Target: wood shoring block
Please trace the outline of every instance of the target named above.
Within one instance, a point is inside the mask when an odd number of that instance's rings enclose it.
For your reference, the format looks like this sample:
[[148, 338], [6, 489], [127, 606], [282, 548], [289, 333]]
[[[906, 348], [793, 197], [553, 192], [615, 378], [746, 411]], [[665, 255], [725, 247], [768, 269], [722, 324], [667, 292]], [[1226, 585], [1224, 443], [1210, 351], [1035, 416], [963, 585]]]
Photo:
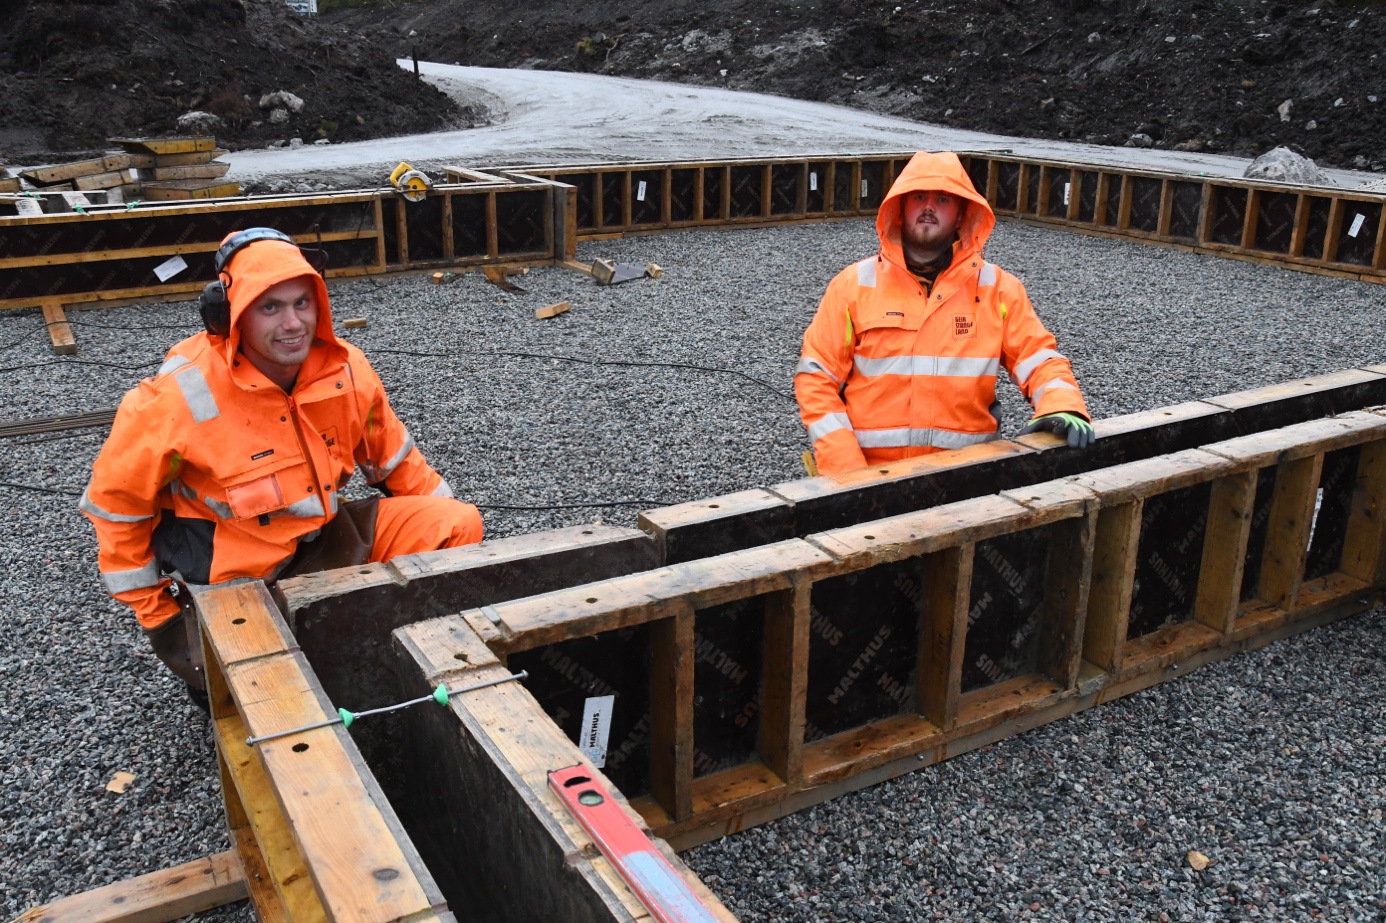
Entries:
[[60, 899], [29, 910], [14, 919], [13, 923], [167, 923], [185, 916], [244, 899], [247, 895], [246, 882], [238, 859], [233, 851], [225, 851], [207, 857]]
[[650, 792], [676, 821], [686, 820], [692, 813], [693, 748], [694, 628], [694, 609], [686, 602], [674, 605], [672, 614], [651, 624], [650, 636]]
[[1253, 513], [1257, 478], [1257, 470], [1247, 470], [1219, 478], [1212, 485], [1198, 581], [1193, 608], [1193, 618], [1222, 635], [1229, 635], [1235, 625]]
[[1375, 584], [1386, 578], [1386, 503], [1386, 439], [1363, 444], [1359, 458], [1347, 530], [1339, 568], [1341, 572], [1370, 584]]
[[1310, 197], [1300, 192], [1297, 196], [1296, 207], [1289, 254], [1290, 258], [1302, 258], [1306, 244], [1310, 213]]
[[1100, 509], [1096, 527], [1090, 588], [1082, 646], [1084, 658], [1105, 670], [1112, 671], [1119, 667], [1126, 639], [1130, 605], [1133, 591], [1144, 499], [1138, 497], [1128, 502]]
[[958, 713], [974, 557], [976, 544], [969, 542], [927, 555], [923, 558], [923, 593], [920, 601], [921, 621], [917, 694], [920, 713], [941, 730], [950, 731], [955, 727]]
[[77, 353], [78, 349], [72, 329], [68, 321], [61, 302], [46, 302], [43, 306], [42, 311], [50, 338], [52, 351], [59, 355], [72, 355]]
[[812, 618], [811, 603], [812, 582], [803, 576], [795, 576], [789, 589], [767, 594], [764, 619], [763, 660], [759, 750], [762, 761], [780, 778], [791, 785], [802, 781], [804, 736], [810, 627]]
[[1386, 438], [1386, 416], [1368, 411], [1354, 411], [1327, 418], [1308, 421], [1204, 446], [1203, 451], [1228, 459], [1242, 468], [1258, 468], [1362, 444], [1375, 439]]
[[1314, 455], [1278, 464], [1265, 548], [1263, 553], [1257, 598], [1288, 613], [1295, 608], [1299, 589], [1302, 582], [1323, 462], [1323, 455]]
[[215, 137], [171, 137], [169, 138], [110, 138], [109, 141], [130, 153], [150, 154], [159, 156], [211, 151], [216, 149]]

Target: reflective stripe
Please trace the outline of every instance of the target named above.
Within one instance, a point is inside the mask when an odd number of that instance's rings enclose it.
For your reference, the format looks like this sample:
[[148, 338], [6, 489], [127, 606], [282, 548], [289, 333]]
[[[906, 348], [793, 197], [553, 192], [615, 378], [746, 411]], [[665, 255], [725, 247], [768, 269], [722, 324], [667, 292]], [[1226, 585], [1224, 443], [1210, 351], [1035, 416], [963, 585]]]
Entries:
[[339, 500], [339, 495], [337, 491], [332, 491], [328, 494], [330, 501], [330, 514], [335, 515], [338, 511], [340, 505]]
[[156, 375], [161, 375], [171, 373], [184, 366], [189, 364], [190, 360], [182, 356], [173, 356], [163, 362], [156, 373]]
[[830, 372], [819, 360], [809, 357], [804, 357], [799, 360], [795, 370], [795, 375], [804, 374], [813, 374], [821, 372], [826, 375], [836, 383], [840, 380]]
[[846, 413], [829, 413], [808, 426], [808, 435], [811, 441], [815, 442], [827, 435], [838, 430], [844, 430], [852, 431], [853, 427], [849, 417]]
[[179, 479], [174, 479], [169, 485], [171, 492], [175, 495], [180, 495], [189, 500], [197, 501], [199, 498], [198, 494]]
[[997, 377], [1001, 363], [998, 358], [913, 356], [906, 355], [878, 358], [854, 357], [854, 364], [857, 372], [864, 376], [895, 375], [965, 377]]
[[1017, 385], [1023, 385], [1034, 371], [1044, 362], [1052, 358], [1066, 359], [1061, 353], [1051, 349], [1042, 349], [1018, 364], [1015, 369], [1015, 376]]
[[320, 498], [317, 494], [311, 494], [270, 514], [272, 517], [281, 516], [291, 516], [297, 518], [312, 518], [324, 516], [324, 508]]
[[234, 513], [231, 507], [226, 503], [215, 499], [211, 497], [204, 497], [203, 501], [205, 505], [221, 518], [229, 520], [234, 518]]
[[876, 258], [873, 257], [857, 263], [857, 280], [859, 286], [864, 287], [875, 288], [877, 283]]
[[914, 428], [898, 428], [894, 429], [868, 430], [857, 431], [857, 442], [863, 448], [885, 448], [930, 447], [945, 449], [958, 449], [999, 439], [999, 433], [962, 433], [940, 429]]
[[101, 574], [104, 583], [109, 593], [114, 594], [156, 586], [161, 583], [162, 577], [156, 560], [152, 560], [143, 567], [130, 570], [109, 572], [105, 572]]
[[152, 519], [154, 515], [132, 515], [112, 513], [106, 510], [89, 499], [89, 486], [83, 492], [78, 504], [80, 511], [112, 523], [131, 523], [144, 521]]
[[996, 266], [985, 261], [979, 273], [978, 282], [978, 287], [995, 286], [998, 280], [998, 272]]
[[415, 443], [411, 435], [406, 432], [406, 437], [403, 444], [394, 455], [376, 470], [377, 476], [373, 482], [378, 483], [388, 477], [414, 448]]
[[1061, 379], [1054, 379], [1037, 387], [1034, 392], [1031, 398], [1031, 403], [1037, 403], [1043, 393], [1051, 389], [1062, 390], [1066, 389], [1073, 390], [1078, 390], [1075, 386]]
[[446, 480], [440, 480], [440, 484], [431, 492], [430, 496], [438, 497], [451, 498], [455, 496], [450, 486]]
[[199, 423], [206, 422], [219, 416], [219, 409], [201, 370], [195, 366], [189, 366], [188, 368], [175, 374], [174, 378], [183, 394], [195, 421]]

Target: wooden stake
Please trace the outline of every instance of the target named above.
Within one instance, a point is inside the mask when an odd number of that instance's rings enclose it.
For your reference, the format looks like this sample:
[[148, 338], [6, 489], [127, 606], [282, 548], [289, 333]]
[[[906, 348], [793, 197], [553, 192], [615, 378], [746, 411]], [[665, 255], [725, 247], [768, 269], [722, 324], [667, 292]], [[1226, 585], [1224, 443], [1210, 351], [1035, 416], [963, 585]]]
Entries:
[[73, 332], [68, 322], [62, 304], [55, 302], [48, 302], [43, 305], [43, 313], [52, 344], [52, 349], [55, 354], [62, 355], [69, 355], [76, 354], [78, 350]]
[[247, 898], [246, 884], [240, 862], [233, 851], [226, 851], [178, 866], [119, 882], [33, 908], [16, 918], [13, 923], [151, 923], [166, 923], [186, 916]]

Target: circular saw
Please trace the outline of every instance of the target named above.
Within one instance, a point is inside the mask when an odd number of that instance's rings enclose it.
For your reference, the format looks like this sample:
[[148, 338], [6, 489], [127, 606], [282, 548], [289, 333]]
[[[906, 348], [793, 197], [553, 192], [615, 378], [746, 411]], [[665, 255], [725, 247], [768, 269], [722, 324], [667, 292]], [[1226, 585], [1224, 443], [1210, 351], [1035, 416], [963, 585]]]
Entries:
[[413, 202], [422, 201], [431, 187], [431, 182], [427, 175], [420, 171], [413, 168], [406, 162], [401, 162], [391, 173], [389, 179], [392, 186], [397, 189], [406, 200]]

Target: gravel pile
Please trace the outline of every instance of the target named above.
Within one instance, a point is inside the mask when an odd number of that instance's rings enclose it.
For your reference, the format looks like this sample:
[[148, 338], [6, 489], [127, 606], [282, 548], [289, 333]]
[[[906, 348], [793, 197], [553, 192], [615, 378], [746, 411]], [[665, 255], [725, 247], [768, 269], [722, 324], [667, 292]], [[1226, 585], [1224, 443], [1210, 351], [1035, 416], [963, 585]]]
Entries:
[[[1380, 616], [1316, 632], [1309, 640], [1250, 655], [1179, 682], [693, 853], [692, 860], [744, 919], [859, 919], [897, 899], [899, 920], [944, 915], [995, 918], [1039, 903], [1044, 918], [1107, 919], [1123, 897], [1188, 920], [1223, 883], [1239, 901], [1282, 900], [1281, 878], [1311, 897], [1263, 917], [1305, 916], [1325, 894], [1369, 919], [1386, 880], [1378, 865], [1353, 866], [1380, 837]], [[420, 275], [333, 286], [335, 317], [369, 317], [370, 327], [343, 333], [367, 351], [425, 454], [461, 495], [482, 505], [492, 538], [596, 520], [633, 525], [638, 509], [797, 478], [806, 442], [789, 389], [800, 337], [831, 274], [874, 248], [868, 221], [783, 229], [699, 232], [584, 245], [578, 256], [661, 263], [666, 276], [605, 289], [570, 271], [544, 267], [516, 280], [528, 292], [507, 295], [474, 274], [438, 287]], [[155, 659], [126, 611], [106, 597], [96, 572], [93, 533], [70, 496], [0, 487], [0, 910], [12, 915], [44, 901], [226, 849], [208, 724]], [[988, 255], [1021, 276], [1075, 367], [1095, 412], [1102, 417], [1383, 359], [1386, 289], [1025, 226], [1002, 225]], [[52, 358], [36, 311], [0, 315], [0, 373], [8, 420], [111, 407], [193, 325], [193, 305], [171, 304], [74, 315], [80, 356]], [[5, 481], [80, 493], [104, 433], [0, 441]], [[579, 364], [559, 357], [728, 368], [766, 383], [712, 370]], [[1217, 863], [1189, 880], [1177, 861], [1185, 849], [1201, 849]], [[1018, 394], [1004, 386], [1008, 433], [1026, 418]], [[118, 769], [137, 776], [124, 795], [103, 790]], [[567, 299], [572, 312], [539, 322], [534, 309]], [[823, 903], [813, 912], [794, 908], [815, 888]], [[203, 918], [250, 919], [244, 906]], [[586, 505], [558, 510], [505, 510], [498, 507]], [[942, 799], [927, 786], [956, 786]]]

